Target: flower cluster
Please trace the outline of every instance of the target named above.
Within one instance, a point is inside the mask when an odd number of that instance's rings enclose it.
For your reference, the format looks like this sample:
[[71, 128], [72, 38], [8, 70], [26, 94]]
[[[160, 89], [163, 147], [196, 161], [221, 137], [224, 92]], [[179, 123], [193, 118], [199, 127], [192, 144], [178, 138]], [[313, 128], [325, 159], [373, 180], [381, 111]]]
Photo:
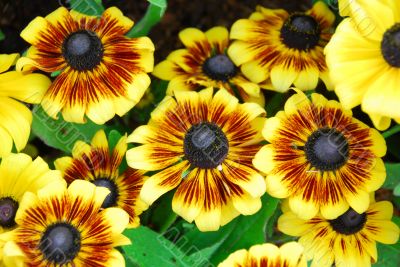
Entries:
[[[393, 205], [387, 200], [375, 201], [375, 192], [382, 187], [387, 176], [384, 159], [388, 149], [385, 139], [379, 131], [400, 122], [400, 92], [396, 85], [400, 78], [400, 6], [396, 0], [339, 0], [338, 10], [343, 19], [335, 30], [336, 16], [323, 1], [317, 1], [307, 12], [290, 12], [258, 6], [248, 19], [238, 19], [230, 28], [214, 27], [204, 32], [196, 28], [186, 28], [178, 34], [184, 48], [172, 52], [154, 67], [154, 45], [148, 37], [127, 37], [134, 23], [115, 7], [107, 8], [101, 16], [91, 16], [61, 7], [45, 17], [36, 17], [20, 34], [31, 45], [22, 58], [18, 54], [0, 55], [0, 102], [4, 107], [0, 112], [0, 136], [3, 141], [0, 152], [0, 266], [125, 266], [125, 252], [118, 248], [136, 242], [124, 235], [124, 230], [140, 227], [140, 214], [157, 204], [167, 192], [171, 192], [170, 206], [181, 222], [194, 223], [201, 232], [218, 230], [238, 217], [256, 214], [265, 204], [261, 198], [266, 194], [281, 201], [281, 213], [277, 212], [277, 230], [300, 239], [277, 246], [271, 243], [257, 244], [239, 249], [220, 262], [218, 266], [276, 266], [305, 267], [310, 260], [312, 266], [369, 266], [378, 260], [377, 243], [394, 244], [399, 240], [399, 227], [392, 221]], [[90, 131], [91, 142], [78, 138], [68, 156], [64, 155], [48, 163], [41, 157], [33, 158], [22, 151], [29, 141], [33, 112], [21, 102], [40, 105], [51, 121], [59, 120], [84, 126], [89, 120], [103, 129]], [[129, 113], [151, 87], [150, 71], [157, 78], [168, 81], [162, 100], [152, 109], [147, 124], [125, 127], [113, 118], [117, 115], [129, 121]], [[271, 103], [262, 89], [270, 90], [269, 94], [285, 94], [285, 100], [277, 114], [266, 114]], [[371, 123], [350, 110], [358, 105], [369, 115]], [[111, 138], [118, 128], [130, 133]], [[363, 24], [367, 18], [374, 22], [367, 27]], [[339, 101], [329, 99], [335, 92]]]

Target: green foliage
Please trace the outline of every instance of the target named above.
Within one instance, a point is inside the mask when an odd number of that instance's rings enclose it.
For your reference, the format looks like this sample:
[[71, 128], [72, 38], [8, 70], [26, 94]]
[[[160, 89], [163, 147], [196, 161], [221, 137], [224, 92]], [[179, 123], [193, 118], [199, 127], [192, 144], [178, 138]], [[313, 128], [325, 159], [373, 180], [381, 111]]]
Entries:
[[81, 140], [89, 143], [91, 139], [96, 132], [100, 129], [104, 128], [104, 125], [98, 125], [93, 123], [89, 121], [84, 124], [78, 124], [64, 121], [59, 113], [59, 118], [55, 120], [48, 116], [41, 106], [37, 105], [33, 111], [32, 132], [38, 137], [47, 145], [54, 148], [61, 150], [67, 153], [71, 152], [74, 144], [77, 140]]
[[5, 40], [5, 36], [4, 33], [0, 30], [0, 40], [1, 42], [4, 38]]
[[388, 189], [394, 189], [394, 194], [399, 196], [400, 194], [400, 163], [385, 163], [385, 164], [387, 175], [384, 185], [381, 187]]
[[104, 8], [102, 4], [101, 0], [71, 0], [70, 3], [70, 7], [75, 10], [81, 13], [92, 16], [101, 16], [104, 11]]
[[149, 4], [146, 13], [142, 19], [133, 27], [131, 31], [127, 33], [128, 38], [129, 37], [138, 37], [147, 35], [150, 32], [151, 28], [159, 22], [163, 16], [167, 7], [167, 1], [165, 0], [148, 0]]

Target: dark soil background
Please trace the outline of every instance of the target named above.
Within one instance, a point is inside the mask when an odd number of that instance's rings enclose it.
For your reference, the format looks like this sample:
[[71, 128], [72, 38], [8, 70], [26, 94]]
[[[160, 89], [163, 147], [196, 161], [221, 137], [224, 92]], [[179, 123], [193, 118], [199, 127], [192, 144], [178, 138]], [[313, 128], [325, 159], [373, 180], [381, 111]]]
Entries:
[[[195, 27], [206, 30], [214, 26], [224, 26], [230, 28], [233, 22], [238, 19], [248, 17], [254, 10], [257, 5], [273, 8], [283, 8], [290, 11], [305, 10], [310, 4], [311, 0], [209, 0], [169, 0], [167, 10], [161, 22], [153, 28], [150, 37], [156, 45], [156, 62], [159, 62], [175, 49], [181, 47], [177, 36], [179, 31], [187, 27]], [[68, 6], [67, 1], [63, 0], [0, 0], [0, 28], [8, 38], [0, 42], [0, 53], [9, 53], [20, 52], [27, 48], [28, 44], [19, 37], [19, 33], [27, 26], [29, 22], [37, 16], [45, 16], [53, 11], [61, 5]], [[136, 21], [140, 20], [146, 10], [148, 1], [144, 0], [103, 0], [104, 7], [116, 6], [122, 10], [125, 15]]]

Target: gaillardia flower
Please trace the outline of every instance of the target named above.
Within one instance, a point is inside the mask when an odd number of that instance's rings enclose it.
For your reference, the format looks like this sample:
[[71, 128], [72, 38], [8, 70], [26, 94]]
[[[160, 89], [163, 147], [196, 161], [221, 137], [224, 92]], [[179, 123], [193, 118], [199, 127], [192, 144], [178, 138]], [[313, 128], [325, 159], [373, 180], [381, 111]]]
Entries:
[[397, 242], [399, 238], [399, 229], [397, 225], [390, 221], [393, 213], [393, 207], [391, 203], [387, 201], [375, 202], [371, 201], [370, 207], [364, 213], [358, 213], [350, 208], [343, 214], [336, 219], [328, 220], [324, 218], [319, 214], [315, 217], [309, 220], [304, 220], [297, 217], [292, 211], [287, 211], [278, 219], [278, 229], [286, 234], [294, 236], [300, 236], [299, 243], [304, 246], [304, 253], [307, 258], [313, 260], [311, 267], [330, 267], [334, 262], [334, 266], [341, 267], [356, 266], [367, 267], [376, 262], [378, 257], [376, 243], [393, 244]]
[[238, 99], [231, 95], [225, 90], [218, 90], [214, 97], [212, 87], [199, 92], [187, 91], [174, 91], [174, 96], [167, 96], [151, 114], [151, 118], [148, 125], [140, 126], [128, 137], [128, 142], [143, 144], [127, 151], [127, 163], [133, 168], [151, 171], [159, 171], [146, 180], [140, 194], [141, 198], [149, 205], [169, 190], [177, 188], [172, 201], [172, 209], [190, 223], [194, 220], [200, 230], [204, 231], [217, 230], [220, 225], [224, 225], [240, 214], [248, 215], [257, 212], [261, 207], [260, 197], [265, 193], [265, 183], [263, 177], [252, 167], [252, 159], [261, 146], [261, 130], [265, 120], [265, 110], [255, 103], [238, 104]]
[[[325, 50], [327, 63], [331, 71], [331, 77], [335, 87], [335, 91], [344, 108], [350, 109], [361, 104], [362, 110], [368, 114], [378, 130], [386, 130], [389, 126], [392, 118], [400, 124], [400, 110], [398, 106], [400, 102], [400, 93], [398, 89], [398, 83], [400, 75], [400, 6], [399, 1], [392, 0], [388, 1], [359, 1], [349, 3], [350, 13], [350, 18], [344, 19], [339, 25], [334, 35]], [[370, 22], [361, 28], [359, 26], [367, 17]]]
[[313, 90], [321, 79], [330, 90], [331, 85], [323, 51], [332, 34], [332, 27], [335, 19], [334, 15], [322, 1], [317, 1], [311, 9], [304, 13], [297, 13], [289, 14], [284, 10], [280, 9], [272, 10], [258, 6], [255, 12], [247, 19], [241, 19], [234, 23], [231, 29], [230, 38], [236, 39], [228, 49], [228, 54], [235, 64], [240, 67], [245, 76], [255, 83], [262, 83], [266, 89], [271, 89], [281, 92], [287, 91], [293, 83], [300, 90]]
[[103, 130], [101, 130], [96, 133], [91, 142], [91, 146], [81, 141], [77, 141], [74, 146], [72, 153], [74, 157], [64, 157], [57, 159], [54, 163], [57, 169], [61, 171], [65, 180], [69, 184], [77, 179], [81, 179], [89, 181], [98, 186], [105, 187], [110, 190], [110, 194], [106, 198], [103, 203], [102, 208], [115, 207], [123, 208], [130, 216], [129, 227], [135, 227], [139, 226], [140, 222], [138, 215], [148, 206], [139, 199], [139, 194], [145, 179], [143, 171], [127, 168], [124, 172], [120, 174], [119, 169], [127, 149], [126, 136], [121, 137], [112, 152], [110, 151], [107, 139]]
[[54, 183], [40, 190], [37, 195], [28, 192], [24, 195], [15, 219], [18, 225], [14, 231], [0, 235], [0, 239], [8, 240], [4, 247], [3, 254], [3, 261], [7, 267], [24, 266], [40, 267], [49, 266], [75, 266], [79, 267], [88, 266], [125, 266], [124, 257], [113, 247], [130, 244], [130, 240], [121, 234], [130, 220], [128, 214], [119, 208], [113, 208], [101, 209], [102, 203], [109, 193], [108, 189], [96, 186], [89, 182], [81, 180], [76, 180], [67, 189], [65, 181]]
[[211, 87], [228, 90], [231, 94], [239, 96], [246, 102], [256, 102], [264, 107], [264, 97], [260, 89], [259, 85], [248, 80], [234, 64], [231, 59], [226, 53], [230, 43], [228, 30], [223, 27], [214, 27], [204, 33], [198, 29], [194, 28], [187, 28], [179, 33], [179, 37], [186, 48], [174, 51], [168, 56], [166, 60], [155, 66], [153, 73], [158, 78], [170, 81], [167, 90], [167, 95], [172, 95], [173, 90], [194, 90], [200, 88]]
[[17, 71], [10, 71], [6, 72], [10, 67], [14, 65], [19, 56], [18, 54], [0, 54], [0, 103], [1, 107], [0, 116], [0, 138], [2, 141], [0, 148], [0, 158], [11, 152], [14, 144], [17, 151], [22, 150], [28, 142], [32, 120], [32, 112], [24, 105], [16, 100], [19, 100], [28, 103], [40, 103], [46, 91], [52, 82], [47, 77], [41, 74], [24, 73]]
[[263, 136], [270, 144], [265, 145], [256, 155], [253, 161], [255, 167], [266, 174], [267, 193], [278, 198], [289, 198], [289, 204], [292, 210], [300, 217], [304, 219], [311, 219], [320, 211], [325, 218], [333, 219], [344, 213], [350, 207], [359, 213], [365, 212], [369, 204], [369, 193], [378, 189], [383, 183], [386, 177], [385, 167], [381, 158], [386, 152], [386, 145], [384, 139], [378, 132], [352, 117], [352, 111], [343, 109], [339, 103], [333, 100], [329, 101], [319, 94], [311, 94], [311, 102], [305, 94], [298, 90], [296, 94], [290, 97], [286, 103], [283, 111], [278, 112], [276, 116], [267, 120], [263, 132]]
[[21, 36], [32, 45], [29, 49], [26, 57], [20, 59], [17, 64], [17, 69], [34, 67], [49, 73], [61, 71], [46, 93], [41, 104], [50, 117], [57, 118], [58, 111], [61, 111], [65, 120], [80, 123], [85, 123], [85, 113], [89, 119], [98, 124], [102, 124], [114, 117], [115, 114], [122, 116], [140, 100], [150, 83], [150, 79], [146, 72], [152, 72], [154, 45], [148, 37], [130, 39], [123, 35], [132, 28], [133, 22], [122, 14], [120, 10], [114, 7], [108, 8], [100, 18], [83, 15], [73, 10], [69, 11], [65, 7], [61, 7], [45, 17], [37, 17], [21, 32]]
[[2, 159], [0, 165], [0, 233], [7, 232], [15, 228], [16, 225], [15, 218], [17, 212], [21, 206], [21, 201], [24, 194], [29, 191], [35, 193], [52, 182], [62, 180], [62, 178], [59, 171], [50, 170], [46, 162], [42, 158], [38, 157], [32, 161], [32, 158], [25, 154], [21, 153], [17, 154], [10, 154]]
[[244, 249], [239, 250], [233, 253], [226, 259], [217, 266], [220, 267], [266, 267], [270, 266], [283, 267], [306, 267], [307, 265], [306, 259], [303, 255], [303, 247], [296, 242], [290, 242], [285, 244], [278, 248], [276, 245], [269, 243], [259, 245], [255, 245], [251, 247], [248, 251]]

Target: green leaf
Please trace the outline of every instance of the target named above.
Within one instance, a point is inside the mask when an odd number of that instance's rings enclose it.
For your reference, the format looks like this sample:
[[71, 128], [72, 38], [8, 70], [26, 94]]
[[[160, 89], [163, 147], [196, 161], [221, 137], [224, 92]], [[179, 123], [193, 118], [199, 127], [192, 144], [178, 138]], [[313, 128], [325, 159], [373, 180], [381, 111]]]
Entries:
[[104, 11], [104, 8], [102, 4], [101, 0], [71, 0], [70, 3], [70, 7], [75, 10], [81, 13], [92, 16], [101, 16]]
[[222, 244], [218, 250], [211, 259], [212, 264], [218, 264], [226, 258], [233, 252], [240, 249], [247, 249], [253, 245], [263, 243], [266, 241], [266, 226], [270, 218], [274, 213], [278, 206], [279, 200], [265, 194], [262, 198], [263, 207], [256, 214], [249, 216], [242, 216], [238, 218], [235, 227], [232, 232], [228, 237]]
[[396, 184], [398, 185], [394, 188], [393, 193], [395, 196], [400, 196], [400, 183], [398, 184]]
[[385, 165], [387, 176], [385, 182], [382, 187], [388, 189], [394, 189], [395, 187], [400, 185], [400, 163], [385, 163]]
[[37, 136], [47, 145], [65, 152], [70, 153], [74, 145], [77, 140], [81, 140], [85, 142], [89, 142], [95, 133], [100, 129], [104, 128], [104, 126], [95, 124], [89, 121], [85, 124], [79, 124], [67, 122], [63, 120], [60, 114], [58, 120], [54, 120], [53, 118], [49, 117], [40, 105], [36, 105], [32, 112], [33, 114], [32, 129], [33, 133]]
[[151, 28], [159, 22], [163, 16], [167, 7], [167, 0], [148, 0], [149, 4], [149, 5], [145, 14], [143, 18], [136, 24], [134, 26], [126, 35], [129, 37], [136, 37], [145, 36], [150, 32]]
[[194, 265], [189, 261], [182, 250], [173, 243], [161, 235], [141, 225], [139, 228], [127, 230], [123, 233], [132, 241], [131, 245], [123, 247], [125, 257], [128, 261], [133, 262], [142, 267], [151, 267], [155, 266], [172, 267], [182, 266], [185, 267], [190, 267]]
[[4, 33], [0, 30], [0, 41], [4, 40], [5, 38], [5, 37]]
[[151, 208], [150, 213], [148, 218], [150, 225], [151, 223], [152, 228], [159, 232], [164, 232], [175, 222], [177, 218], [177, 214], [173, 212], [171, 205], [173, 197], [175, 190], [172, 190], [161, 197]]

